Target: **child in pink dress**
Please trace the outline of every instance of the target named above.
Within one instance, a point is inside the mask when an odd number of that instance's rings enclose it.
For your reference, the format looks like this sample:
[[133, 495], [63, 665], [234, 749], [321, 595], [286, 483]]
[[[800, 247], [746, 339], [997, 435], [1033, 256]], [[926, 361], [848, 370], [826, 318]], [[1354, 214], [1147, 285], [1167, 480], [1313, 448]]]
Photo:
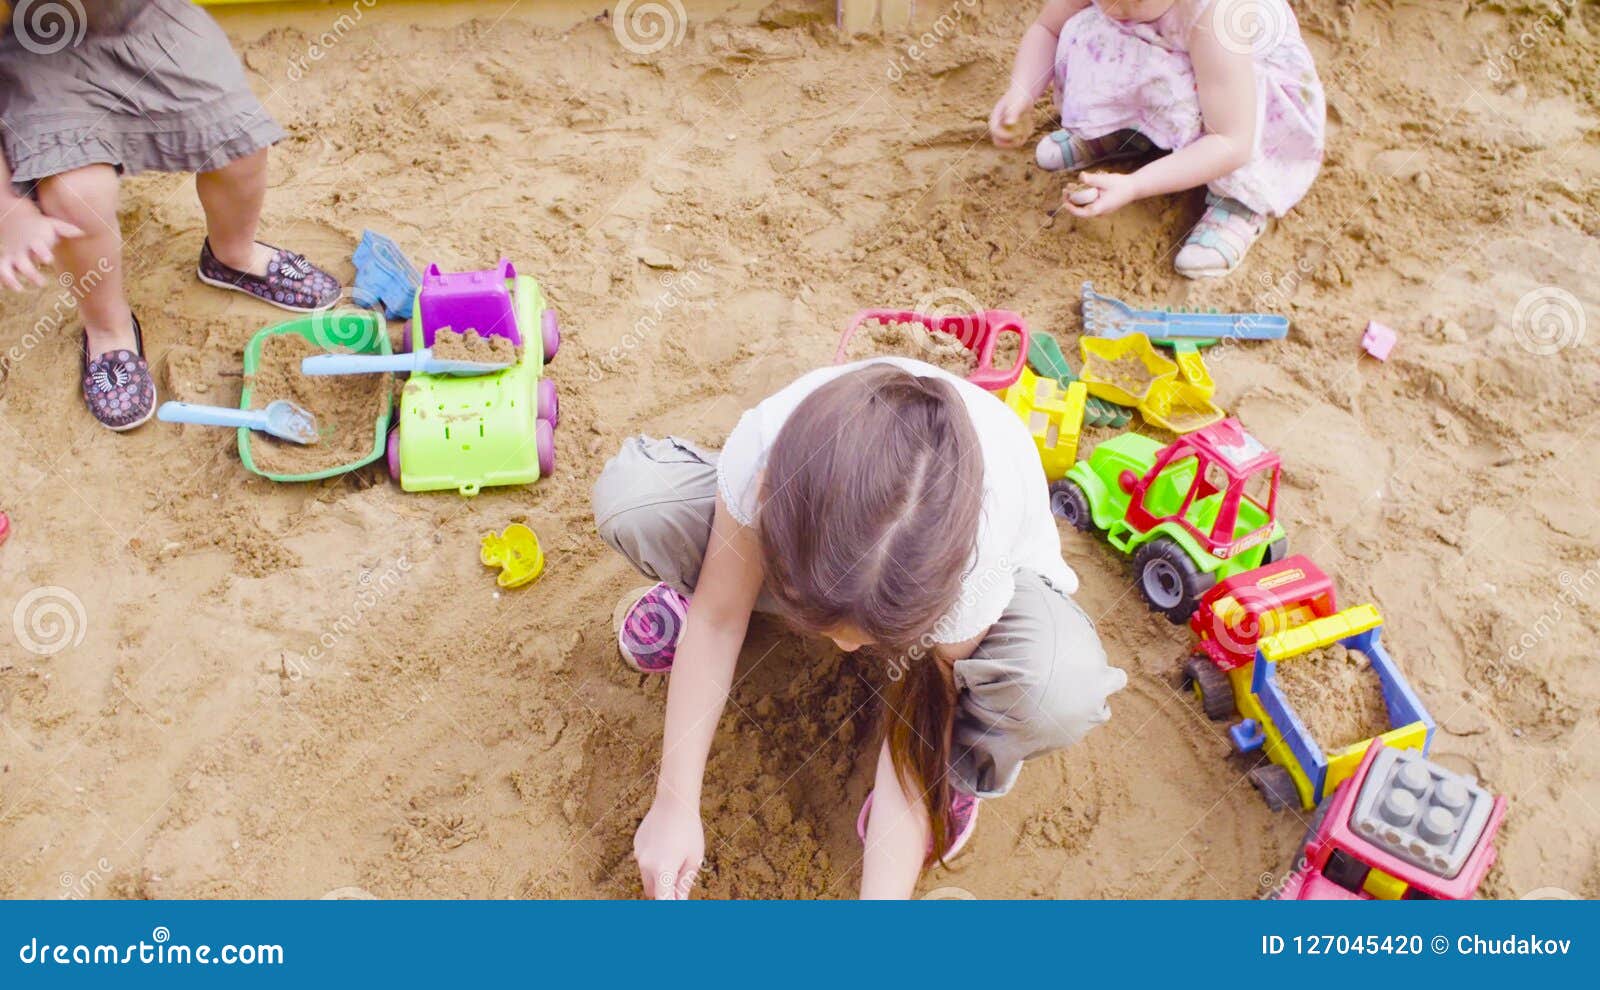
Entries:
[[996, 104], [990, 118], [991, 137], [998, 147], [1017, 148], [1029, 135], [1032, 107], [1053, 80], [1060, 105], [1061, 129], [1040, 140], [1035, 154], [1040, 167], [1050, 170], [1076, 170], [1167, 151], [1131, 173], [1084, 172], [1081, 177], [1090, 190], [1062, 204], [1077, 217], [1100, 217], [1138, 199], [1206, 186], [1206, 209], [1174, 260], [1178, 273], [1194, 278], [1223, 276], [1237, 267], [1270, 218], [1282, 216], [1301, 200], [1321, 168], [1325, 133], [1325, 98], [1316, 68], [1286, 0], [1050, 0], [1021, 41], [1009, 89]]

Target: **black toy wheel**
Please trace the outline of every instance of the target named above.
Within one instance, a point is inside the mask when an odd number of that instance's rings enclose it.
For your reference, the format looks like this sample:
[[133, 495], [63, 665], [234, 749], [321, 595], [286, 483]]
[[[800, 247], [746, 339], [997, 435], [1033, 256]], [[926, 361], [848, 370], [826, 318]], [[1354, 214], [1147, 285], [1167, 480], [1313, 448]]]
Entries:
[[1202, 594], [1215, 584], [1215, 578], [1201, 570], [1177, 542], [1165, 537], [1159, 537], [1140, 547], [1133, 560], [1140, 589], [1151, 609], [1163, 614], [1173, 624], [1182, 624], [1193, 613]]
[[1065, 479], [1050, 485], [1050, 502], [1052, 512], [1079, 531], [1089, 531], [1093, 525], [1093, 519], [1087, 495], [1076, 482]]
[[1236, 713], [1236, 703], [1232, 683], [1227, 674], [1220, 670], [1203, 655], [1194, 655], [1186, 661], [1183, 671], [1183, 687], [1194, 691], [1207, 717], [1213, 720], [1221, 720], [1229, 718]]
[[1286, 558], [1288, 554], [1288, 544], [1287, 537], [1282, 537], [1269, 544], [1262, 558], [1263, 565], [1276, 563]]
[[1288, 770], [1276, 764], [1268, 764], [1252, 769], [1247, 775], [1250, 782], [1259, 792], [1270, 810], [1281, 811], [1301, 805], [1300, 798], [1293, 779]]

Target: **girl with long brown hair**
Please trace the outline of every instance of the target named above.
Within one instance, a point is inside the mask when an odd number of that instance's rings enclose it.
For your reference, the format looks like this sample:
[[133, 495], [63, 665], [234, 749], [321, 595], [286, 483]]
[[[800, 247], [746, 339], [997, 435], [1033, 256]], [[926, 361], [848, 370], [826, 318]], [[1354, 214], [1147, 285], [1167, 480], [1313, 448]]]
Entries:
[[1110, 716], [1106, 699], [1126, 682], [1121, 670], [1109, 666], [1092, 624], [1068, 596], [1078, 584], [1060, 554], [1040, 463], [1022, 424], [994, 395], [929, 365], [896, 357], [813, 371], [745, 413], [717, 455], [680, 439], [634, 438], [607, 464], [594, 490], [596, 521], [603, 538], [658, 583], [628, 609], [618, 637], [624, 660], [641, 673], [671, 673], [656, 798], [635, 836], [635, 852], [647, 896], [686, 897], [705, 852], [699, 805], [706, 760], [752, 611], [774, 612], [801, 633], [828, 637], [845, 652], [869, 646], [892, 660], [874, 787], [860, 818], [864, 850], [862, 896], [909, 897], [925, 863], [957, 853], [974, 830], [978, 801], [1010, 790], [1024, 760], [1073, 743]]

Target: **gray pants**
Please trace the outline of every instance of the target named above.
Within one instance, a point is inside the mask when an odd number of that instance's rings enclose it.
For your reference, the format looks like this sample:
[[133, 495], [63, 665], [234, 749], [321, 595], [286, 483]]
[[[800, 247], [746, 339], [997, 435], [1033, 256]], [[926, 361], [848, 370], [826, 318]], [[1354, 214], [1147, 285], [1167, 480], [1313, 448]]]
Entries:
[[[959, 696], [952, 757], [955, 787], [983, 798], [1001, 795], [1012, 788], [1024, 760], [1070, 745], [1110, 717], [1107, 698], [1127, 682], [1122, 670], [1109, 666], [1092, 622], [1073, 601], [1032, 570], [1017, 571], [1013, 599], [970, 658], [956, 662], [954, 673]], [[662, 581], [685, 594], [692, 594], [704, 559], [717, 499], [716, 455], [680, 438], [634, 437], [608, 462], [596, 484], [593, 499], [596, 524], [603, 539], [650, 579]], [[770, 598], [763, 592], [756, 609], [770, 612]]]

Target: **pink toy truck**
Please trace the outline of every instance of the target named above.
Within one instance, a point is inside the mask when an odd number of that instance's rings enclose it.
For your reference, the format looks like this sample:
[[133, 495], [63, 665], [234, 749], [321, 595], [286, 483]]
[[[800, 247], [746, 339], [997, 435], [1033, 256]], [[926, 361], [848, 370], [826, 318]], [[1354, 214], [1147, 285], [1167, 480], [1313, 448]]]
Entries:
[[1490, 794], [1470, 777], [1445, 770], [1415, 750], [1391, 748], [1374, 739], [1355, 772], [1316, 810], [1301, 855], [1292, 874], [1271, 897], [1284, 900], [1364, 899], [1471, 899], [1498, 856], [1493, 842], [1506, 810], [1506, 798]]

